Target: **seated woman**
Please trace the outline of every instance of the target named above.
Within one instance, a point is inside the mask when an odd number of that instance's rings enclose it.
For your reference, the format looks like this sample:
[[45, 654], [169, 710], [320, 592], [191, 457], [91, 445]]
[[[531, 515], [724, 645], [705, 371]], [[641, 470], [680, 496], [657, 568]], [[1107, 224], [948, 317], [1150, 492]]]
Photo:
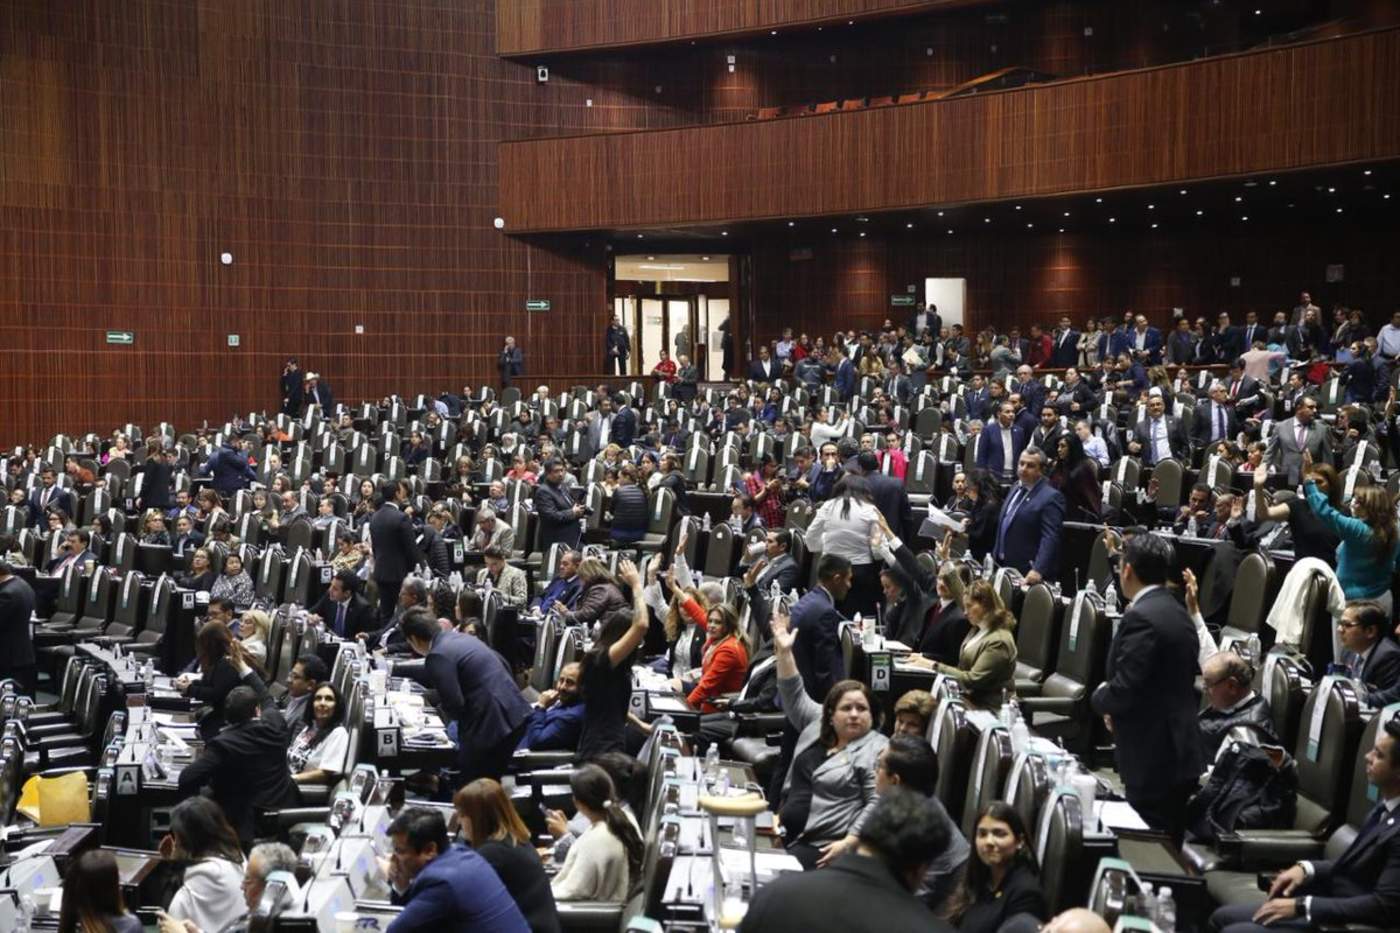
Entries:
[[905, 692], [896, 702], [894, 709], [894, 721], [893, 735], [905, 735], [924, 740], [937, 705], [933, 697], [927, 690], [916, 689]]
[[58, 929], [62, 933], [143, 933], [144, 927], [139, 918], [127, 912], [121, 891], [119, 870], [114, 853], [104, 849], [91, 849], [80, 856], [68, 869], [64, 877], [62, 905]]
[[143, 520], [142, 528], [141, 543], [154, 545], [171, 546], [171, 540], [167, 528], [164, 514], [158, 509], [152, 509], [147, 512]]
[[1258, 472], [1267, 473], [1267, 466], [1262, 465], [1267, 448], [1265, 443], [1261, 441], [1255, 441], [1247, 445], [1245, 459], [1236, 467], [1239, 472], [1251, 474]]
[[453, 805], [462, 834], [470, 846], [492, 866], [517, 905], [533, 933], [558, 933], [560, 925], [554, 894], [539, 855], [531, 844], [530, 833], [500, 783], [490, 778], [480, 778], [459, 789], [453, 797]]
[[611, 612], [628, 609], [627, 601], [614, 578], [603, 561], [595, 557], [589, 557], [582, 560], [577, 571], [583, 586], [574, 608], [570, 610], [561, 603], [556, 602], [555, 609], [566, 624], [593, 624]]
[[785, 782], [780, 813], [788, 850], [808, 869], [824, 866], [855, 845], [860, 826], [876, 802], [876, 765], [889, 740], [875, 728], [874, 707], [869, 688], [859, 681], [845, 680], [835, 683], [820, 706], [808, 696], [791, 650], [796, 636], [786, 613], [779, 611], [771, 619], [779, 691], [790, 725], [799, 732], [792, 762]]
[[963, 597], [964, 610], [973, 627], [962, 643], [957, 666], [936, 662], [932, 666], [935, 671], [951, 678], [958, 683], [968, 704], [981, 709], [999, 709], [1005, 690], [1013, 687], [1017, 649], [1013, 633], [1015, 619], [1005, 607], [990, 581], [979, 578], [973, 582]]
[[881, 529], [872, 535], [872, 551], [887, 563], [881, 572], [881, 582], [885, 598], [887, 635], [912, 649], [907, 663], [931, 669], [935, 662], [956, 663], [960, 646], [970, 628], [960, 604], [963, 588], [961, 565], [945, 562], [934, 575], [929, 574], [905, 545], [887, 531], [885, 520], [880, 516]]
[[318, 685], [306, 707], [302, 724], [291, 724], [297, 731], [287, 752], [289, 767], [294, 781], [299, 784], [332, 784], [344, 774], [350, 737], [344, 724], [345, 712], [339, 690], [328, 681]]
[[[749, 648], [746, 635], [740, 630], [738, 617], [729, 605], [721, 603], [710, 608], [707, 614], [707, 637], [703, 649], [700, 678], [689, 691], [686, 698], [688, 705], [705, 713], [715, 713], [721, 711], [715, 702], [728, 694], [738, 693], [745, 685], [749, 661]], [[673, 688], [681, 691], [683, 682], [678, 678], [672, 682]]]
[[570, 784], [575, 809], [589, 821], [589, 827], [569, 849], [563, 866], [552, 882], [551, 889], [556, 900], [593, 900], [617, 903], [626, 902], [635, 881], [639, 883], [644, 847], [636, 828], [621, 807], [611, 780], [603, 769], [593, 764], [585, 764], [572, 773]]
[[245, 653], [251, 661], [261, 667], [266, 667], [268, 644], [272, 620], [268, 613], [261, 610], [249, 610], [240, 617], [238, 638]]
[[[975, 857], [968, 860], [960, 902], [954, 913], [959, 933], [996, 933], [1015, 917], [1045, 921], [1049, 915], [1047, 903], [1039, 881], [1037, 863], [1030, 838], [1017, 811], [1005, 802], [994, 801], [979, 814], [973, 841]], [[1033, 930], [1036, 924], [1027, 924]]]
[[231, 551], [225, 556], [223, 572], [215, 581], [210, 590], [211, 597], [224, 597], [232, 600], [238, 609], [245, 609], [252, 605], [255, 597], [255, 590], [252, 580], [243, 568], [241, 556], [236, 552]]
[[229, 921], [246, 913], [246, 906], [242, 891], [245, 866], [242, 850], [237, 835], [217, 803], [207, 797], [197, 796], [181, 801], [171, 813], [169, 834], [160, 842], [160, 852], [164, 858], [187, 863], [182, 884], [173, 897], [167, 910], [168, 917], [175, 922], [169, 926], [162, 920], [160, 933], [186, 933], [186, 921], [201, 931], [221, 930]]
[[176, 585], [182, 588], [206, 592], [210, 591], [218, 578], [218, 574], [212, 566], [210, 552], [205, 548], [197, 548], [191, 558], [191, 569], [187, 572], [176, 573], [174, 578]]
[[609, 528], [609, 539], [616, 544], [629, 544], [640, 540], [646, 533], [650, 517], [647, 493], [639, 486], [636, 468], [630, 464], [623, 464], [618, 471], [618, 484], [612, 495], [610, 508], [612, 516]]
[[517, 452], [512, 456], [512, 465], [506, 474], [506, 479], [513, 481], [519, 481], [532, 486], [536, 485], [538, 481], [537, 473], [530, 468], [529, 460], [524, 454]]
[[402, 446], [402, 457], [406, 466], [413, 467], [418, 466], [431, 457], [432, 451], [432, 444], [421, 431], [415, 430], [410, 432], [409, 438]]
[[348, 531], [342, 531], [337, 540], [337, 551], [330, 561], [335, 573], [347, 570], [358, 575], [366, 560], [366, 556], [357, 537]]
[[224, 704], [230, 691], [246, 683], [261, 695], [267, 690], [260, 671], [254, 668], [241, 643], [234, 639], [227, 625], [221, 621], [211, 620], [205, 622], [195, 637], [195, 653], [201, 678], [196, 681], [185, 675], [177, 679], [176, 686], [181, 693], [207, 704], [211, 710], [199, 721], [199, 731], [206, 740], [217, 734], [224, 725]]

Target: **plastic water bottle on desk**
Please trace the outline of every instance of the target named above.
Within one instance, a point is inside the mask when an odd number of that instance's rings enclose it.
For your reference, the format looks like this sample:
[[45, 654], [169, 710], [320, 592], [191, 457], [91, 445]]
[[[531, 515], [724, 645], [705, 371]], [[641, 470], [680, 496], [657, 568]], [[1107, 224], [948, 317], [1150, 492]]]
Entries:
[[702, 518], [701, 530], [706, 533], [710, 532], [712, 525], [712, 520], [711, 516], [707, 511]]
[[1014, 753], [1018, 753], [1029, 749], [1031, 740], [1030, 730], [1017, 701], [1013, 698], [1011, 702], [1012, 710], [1011, 741]]
[[1186, 529], [1186, 535], [1193, 538], [1198, 536], [1198, 523], [1194, 513], [1189, 517]]
[[985, 577], [990, 579], [994, 573], [995, 567], [993, 560], [992, 555], [989, 553], [985, 555], [983, 563], [983, 572]]
[[1176, 927], [1176, 907], [1171, 889], [1163, 884], [1156, 900], [1155, 909], [1152, 919], [1157, 928], [1163, 933], [1175, 933]]
[[1107, 586], [1104, 592], [1104, 601], [1106, 609], [1116, 610], [1119, 605], [1117, 590], [1114, 584], [1111, 581]]

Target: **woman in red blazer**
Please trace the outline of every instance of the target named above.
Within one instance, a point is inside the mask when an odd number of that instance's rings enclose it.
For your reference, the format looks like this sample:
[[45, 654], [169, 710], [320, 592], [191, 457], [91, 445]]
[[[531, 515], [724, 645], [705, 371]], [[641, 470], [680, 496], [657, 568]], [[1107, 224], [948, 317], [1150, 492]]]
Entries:
[[710, 608], [707, 615], [708, 638], [703, 651], [701, 679], [687, 697], [687, 704], [706, 713], [718, 712], [720, 708], [713, 703], [717, 698], [741, 691], [746, 681], [749, 658], [745, 635], [740, 630], [737, 616], [732, 608], [722, 604]]

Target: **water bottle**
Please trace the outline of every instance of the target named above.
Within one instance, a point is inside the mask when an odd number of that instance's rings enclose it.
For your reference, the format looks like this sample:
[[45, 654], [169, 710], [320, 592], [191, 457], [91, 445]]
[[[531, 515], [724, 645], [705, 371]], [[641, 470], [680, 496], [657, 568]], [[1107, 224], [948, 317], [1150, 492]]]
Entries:
[[1011, 732], [1012, 744], [1014, 754], [1029, 750], [1031, 739], [1029, 726], [1022, 714], [1018, 704], [1013, 699], [1013, 722]]
[[707, 788], [714, 785], [720, 772], [720, 755], [718, 743], [711, 743], [706, 753], [703, 776], [705, 784]]
[[1189, 517], [1186, 529], [1186, 535], [1190, 537], [1194, 537], [1198, 536], [1198, 525], [1197, 520], [1194, 514]]
[[985, 577], [990, 578], [993, 574], [995, 569], [992, 555], [989, 553], [985, 555], [983, 563], [983, 573]]
[[1087, 585], [1084, 589], [1084, 594], [1092, 596], [1098, 596], [1098, 590], [1095, 582], [1092, 579], [1088, 581]]
[[999, 720], [1002, 726], [1006, 728], [1008, 732], [1012, 731], [1014, 711], [1012, 705], [1014, 701], [1011, 692], [1009, 688], [1004, 688], [1002, 692], [1002, 699], [998, 715]]
[[711, 516], [708, 512], [704, 514], [701, 525], [702, 531], [707, 533], [711, 530], [712, 524], [712, 520]]
[[1151, 883], [1144, 883], [1137, 897], [1137, 902], [1135, 914], [1145, 919], [1153, 920], [1156, 912], [1156, 901], [1154, 887]]
[[1115, 609], [1119, 606], [1117, 590], [1114, 584], [1111, 581], [1107, 586], [1104, 593], [1104, 599], [1105, 607], [1109, 609]]
[[1262, 644], [1257, 634], [1250, 634], [1246, 642], [1248, 655], [1247, 660], [1253, 665], [1258, 664], [1262, 655]]
[[36, 912], [36, 904], [30, 895], [26, 894], [20, 897], [18, 924], [16, 928], [16, 933], [31, 933], [33, 918]]
[[1163, 885], [1157, 898], [1153, 921], [1161, 933], [1175, 933], [1176, 923], [1176, 907], [1171, 889], [1165, 885]]
[[147, 660], [143, 666], [142, 671], [142, 679], [148, 693], [153, 688], [155, 676], [153, 661]]

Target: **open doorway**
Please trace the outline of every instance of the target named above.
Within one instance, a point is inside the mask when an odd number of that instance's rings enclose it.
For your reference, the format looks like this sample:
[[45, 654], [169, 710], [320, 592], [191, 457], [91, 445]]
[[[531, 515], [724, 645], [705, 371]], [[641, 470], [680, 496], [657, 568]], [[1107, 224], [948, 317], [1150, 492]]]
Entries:
[[966, 278], [935, 278], [929, 277], [925, 283], [925, 300], [929, 308], [937, 308], [938, 315], [943, 325], [948, 326], [954, 324], [965, 325], [964, 308], [966, 292]]
[[614, 312], [631, 338], [632, 352], [628, 360], [628, 375], [648, 375], [660, 360], [663, 349], [673, 361], [684, 355], [695, 362], [702, 380], [723, 379], [725, 338], [734, 322], [731, 318], [732, 287], [730, 255], [651, 254], [647, 255], [620, 255], [615, 258], [613, 289]]

